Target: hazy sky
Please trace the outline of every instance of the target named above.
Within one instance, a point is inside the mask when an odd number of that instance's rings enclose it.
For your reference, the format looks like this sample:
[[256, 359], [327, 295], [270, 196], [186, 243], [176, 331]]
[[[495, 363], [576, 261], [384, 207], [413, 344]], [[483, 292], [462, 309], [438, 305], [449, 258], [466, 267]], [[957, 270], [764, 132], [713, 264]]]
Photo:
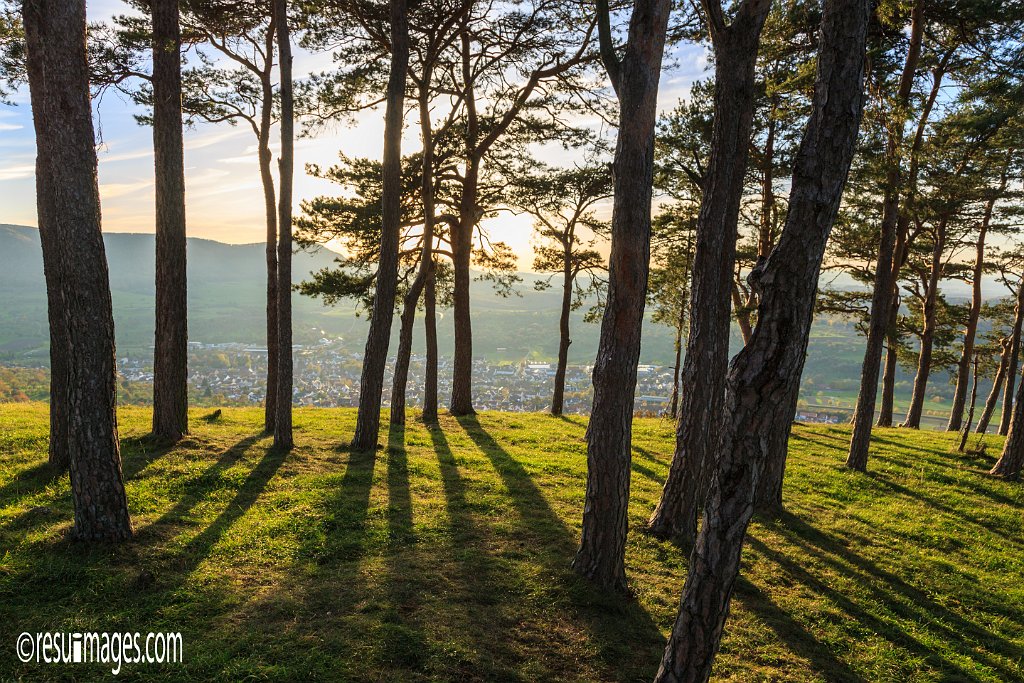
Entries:
[[[261, 187], [256, 159], [256, 141], [250, 127], [202, 124], [185, 131], [187, 228], [189, 235], [234, 243], [262, 242], [265, 230]], [[138, 126], [132, 116], [138, 109], [120, 94], [111, 92], [95, 105], [104, 231], [116, 232], [153, 232], [153, 165], [151, 128]], [[0, 216], [0, 223], [36, 225], [33, 171], [35, 150], [27, 87], [14, 96], [15, 106], [0, 105]], [[315, 163], [326, 166], [336, 161], [339, 149], [350, 156], [380, 157], [382, 145], [383, 109], [362, 114], [353, 127], [337, 127], [314, 138], [296, 141], [296, 201], [322, 194], [337, 194], [337, 186], [305, 175], [304, 164]], [[703, 75], [707, 60], [703, 49], [689, 44], [676, 49], [674, 63], [662, 76], [661, 109], [670, 109], [688, 90], [693, 81]], [[496, 236], [512, 245], [520, 255], [521, 267], [529, 267], [531, 223], [527, 217], [501, 217], [490, 226]], [[102, 21], [129, 10], [120, 0], [89, 0], [88, 7], [89, 21]], [[296, 76], [325, 69], [330, 63], [330, 56], [299, 53], [295, 57]], [[404, 146], [406, 151], [419, 149], [415, 121], [409, 116]], [[573, 159], [560, 151], [540, 152], [548, 163], [570, 164]]]

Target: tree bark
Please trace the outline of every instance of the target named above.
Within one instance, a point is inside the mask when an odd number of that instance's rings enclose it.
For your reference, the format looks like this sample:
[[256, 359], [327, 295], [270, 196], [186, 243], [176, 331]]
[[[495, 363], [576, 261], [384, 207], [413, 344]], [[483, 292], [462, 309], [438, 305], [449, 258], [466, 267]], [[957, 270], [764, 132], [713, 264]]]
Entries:
[[40, 153], [48, 157], [37, 166], [48, 170], [46, 181], [54, 204], [43, 220], [57, 245], [56, 280], [61, 284], [66, 343], [60, 350], [68, 359], [67, 394], [69, 410], [68, 448], [75, 521], [72, 536], [85, 541], [118, 541], [128, 539], [132, 534], [121, 469], [116, 413], [116, 376], [113, 320], [107, 266], [103, 242], [86, 49], [86, 17], [84, 1], [25, 0], [22, 9], [30, 60], [43, 69], [43, 80], [30, 79], [33, 102], [43, 105], [33, 116]]
[[[947, 431], [960, 430], [970, 371], [970, 365], [974, 352], [974, 345], [982, 304], [982, 279], [984, 271], [985, 242], [993, 213], [996, 198], [994, 195], [987, 203], [976, 243], [976, 256], [972, 276], [972, 299], [965, 331], [961, 356], [957, 368], [957, 379]], [[1001, 190], [1005, 189], [1006, 177], [1004, 172]]]
[[[60, 247], [53, 223], [56, 210], [54, 192], [50, 185], [50, 172], [48, 161], [52, 154], [48, 147], [48, 136], [36, 134], [37, 155], [35, 170], [38, 223], [46, 287], [49, 330], [50, 386], [48, 463], [55, 473], [66, 472], [70, 466], [68, 383], [67, 333], [64, 312], [65, 308], [59, 273], [58, 251]], [[30, 97], [36, 132], [47, 131], [51, 125], [46, 118], [44, 97], [46, 70], [42, 48], [28, 50], [26, 66], [30, 83]], [[32, 28], [38, 32], [43, 28]]]
[[1001, 341], [1001, 349], [1000, 360], [991, 390], [988, 396], [976, 429], [976, 433], [981, 434], [986, 433], [1003, 385], [1005, 381], [1009, 363], [1010, 341], [1008, 338]]
[[291, 449], [294, 444], [292, 424], [293, 379], [292, 332], [292, 193], [294, 166], [294, 103], [292, 69], [292, 56], [288, 18], [288, 0], [274, 0], [278, 49], [280, 57], [281, 132], [281, 154], [279, 160], [280, 191], [278, 201], [278, 221], [279, 229], [277, 267], [277, 288], [278, 304], [277, 308], [279, 353], [277, 375], [276, 410], [274, 429], [274, 446], [279, 449]]
[[920, 343], [919, 359], [910, 406], [902, 427], [906, 428], [919, 429], [931, 367], [935, 332], [937, 327], [936, 304], [942, 269], [942, 257], [945, 246], [945, 220], [943, 219], [937, 227], [935, 240], [932, 252], [932, 261], [923, 304], [923, 316], [924, 326]]
[[562, 297], [559, 324], [559, 347], [551, 410], [552, 415], [562, 415], [563, 411], [565, 381], [568, 353], [571, 344], [570, 331], [570, 316], [572, 301], [574, 278], [572, 259], [572, 245], [571, 240], [566, 246], [563, 255], [563, 272]]
[[859, 471], [866, 470], [871, 432], [874, 415], [882, 350], [888, 332], [894, 300], [892, 291], [899, 268], [894, 263], [894, 253], [898, 229], [899, 207], [901, 149], [904, 132], [905, 111], [908, 106], [919, 62], [924, 32], [924, 0], [915, 0], [911, 18], [911, 31], [908, 50], [894, 104], [892, 125], [890, 125], [885, 154], [888, 169], [886, 174], [875, 279], [865, 354], [862, 366], [860, 388], [854, 414], [854, 426], [846, 466]]
[[[594, 399], [586, 435], [588, 471], [581, 539], [573, 564], [575, 571], [607, 590], [627, 591], [624, 562], [631, 464], [631, 428], [644, 306], [646, 298], [650, 251], [654, 140], [657, 111], [657, 94], [671, 3], [667, 0], [635, 0], [622, 62], [605, 60], [619, 103], [619, 129], [613, 165], [614, 187], [608, 291], [593, 375]], [[605, 4], [601, 35], [602, 52], [614, 52], [606, 49], [611, 40]]]
[[152, 433], [158, 438], [176, 443], [188, 430], [188, 359], [186, 233], [181, 68], [181, 41], [178, 0], [154, 0], [152, 4], [153, 32], [153, 74], [152, 83], [154, 100], [153, 121], [156, 207], [155, 218], [156, 265], [155, 302], [156, 315], [154, 359]]
[[1015, 384], [1022, 332], [1024, 325], [1024, 279], [1017, 288], [1014, 324], [1011, 334], [1011, 344], [1006, 377], [1006, 386], [1004, 392], [1004, 397], [998, 433], [1003, 436], [1007, 435], [1010, 427], [1015, 391]]
[[1012, 409], [1012, 416], [1009, 433], [1006, 438], [1001, 456], [989, 474], [1014, 481], [1019, 479], [1022, 466], [1024, 462], [1024, 380], [1018, 386]]
[[671, 400], [671, 416], [674, 420], [678, 420], [680, 374], [682, 361], [683, 338], [686, 322], [686, 316], [688, 304], [688, 299], [684, 299], [680, 303], [678, 314], [675, 327], [674, 344], [673, 385]]
[[409, 59], [409, 42], [405, 0], [390, 0], [391, 35], [391, 65], [386, 97], [385, 130], [384, 137], [381, 244], [374, 303], [363, 363], [357, 421], [352, 447], [362, 451], [376, 448], [379, 433], [382, 390], [395, 304], [401, 223], [401, 142], [404, 114], [405, 85]]
[[964, 452], [969, 435], [974, 416], [977, 396], [978, 380], [978, 356], [976, 352], [973, 359], [973, 376], [970, 400], [966, 422], [962, 425], [958, 450]]
[[424, 394], [422, 420], [427, 424], [436, 424], [438, 420], [438, 351], [436, 325], [436, 264], [432, 259], [424, 293], [426, 352], [426, 363], [424, 385]]
[[721, 410], [728, 359], [731, 319], [730, 298], [736, 247], [738, 216], [745, 178], [754, 107], [756, 60], [761, 31], [771, 5], [767, 0], [743, 0], [732, 23], [727, 26], [711, 17], [715, 59], [714, 123], [708, 168], [703, 184], [702, 200], [696, 227], [696, 247], [693, 259], [690, 306], [690, 327], [681, 377], [683, 387], [675, 450], [661, 498], [648, 523], [649, 532], [661, 538], [672, 538], [691, 545], [697, 531], [697, 519], [704, 487], [700, 485], [703, 468], [711, 466], [706, 454], [716, 437], [714, 431]]
[[278, 369], [279, 352], [278, 333], [278, 307], [279, 299], [277, 289], [278, 281], [277, 266], [278, 217], [277, 200], [272, 169], [272, 155], [270, 144], [273, 104], [274, 100], [271, 77], [276, 29], [276, 22], [274, 19], [267, 31], [265, 50], [266, 54], [265, 70], [261, 77], [261, 99], [260, 126], [258, 136], [258, 156], [264, 199], [266, 227], [267, 303], [266, 308], [267, 356], [266, 398], [264, 408], [264, 430], [269, 433], [274, 431], [277, 413]]
[[788, 213], [782, 235], [763, 269], [758, 319], [751, 342], [732, 360], [717, 450], [718, 462], [703, 525], [691, 558], [678, 614], [655, 682], [707, 682], [720, 643], [739, 566], [743, 541], [753, 510], [754, 496], [776, 425], [792, 423], [790, 395], [798, 390], [806, 351], [821, 261], [838, 208], [855, 147], [863, 100], [862, 89], [866, 34], [871, 4], [866, 0], [827, 0], [823, 10], [813, 111], [795, 161]]
[[890, 313], [890, 332], [886, 338], [886, 348], [885, 361], [882, 382], [882, 393], [878, 419], [876, 423], [877, 427], [893, 427], [895, 380], [898, 368], [898, 354], [896, 345], [898, 341], [895, 334], [896, 314], [898, 307], [898, 301], [894, 301]]

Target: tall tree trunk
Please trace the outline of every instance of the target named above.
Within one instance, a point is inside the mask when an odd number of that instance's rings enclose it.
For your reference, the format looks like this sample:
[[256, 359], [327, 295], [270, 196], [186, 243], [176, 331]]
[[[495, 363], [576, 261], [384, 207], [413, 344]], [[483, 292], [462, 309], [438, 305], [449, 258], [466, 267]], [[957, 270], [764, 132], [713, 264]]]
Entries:
[[933, 246], [931, 267], [923, 304], [923, 317], [924, 325], [920, 343], [919, 359], [910, 406], [902, 427], [919, 429], [931, 368], [935, 333], [937, 325], [936, 305], [938, 293], [938, 287], [942, 269], [942, 257], [945, 245], [945, 220], [942, 220], [937, 228], [935, 241]]
[[152, 83], [154, 100], [153, 119], [155, 174], [156, 275], [155, 294], [156, 323], [155, 328], [152, 431], [159, 438], [175, 442], [188, 432], [188, 353], [185, 196], [181, 97], [181, 42], [178, 0], [154, 0], [152, 4], [153, 30], [153, 72]]
[[1010, 337], [1011, 341], [1003, 403], [998, 433], [1003, 436], [1007, 435], [1010, 427], [1015, 391], [1015, 384], [1022, 332], [1024, 325], [1024, 280], [1023, 278], [1017, 290], [1014, 323]]
[[133, 535], [122, 477], [116, 414], [116, 380], [114, 330], [107, 264], [103, 242], [86, 49], [86, 18], [84, 1], [26, 0], [22, 6], [28, 51], [35, 66], [42, 66], [43, 80], [29, 78], [33, 101], [43, 106], [33, 115], [40, 152], [48, 157], [37, 165], [47, 170], [46, 186], [52, 193], [52, 210], [43, 219], [58, 246], [55, 271], [62, 293], [66, 343], [60, 351], [68, 358], [67, 395], [69, 410], [68, 447], [75, 522], [72, 534], [76, 539], [92, 541], [121, 541]]
[[969, 435], [974, 416], [977, 396], [978, 380], [978, 355], [976, 352], [973, 359], [973, 376], [970, 401], [966, 423], [962, 425], [958, 450], [964, 452]]
[[436, 263], [432, 260], [424, 293], [426, 352], [426, 363], [424, 385], [424, 394], [422, 420], [427, 424], [436, 424], [438, 420], [438, 353], [436, 323]]
[[278, 219], [279, 231], [277, 269], [278, 283], [277, 287], [278, 303], [277, 309], [279, 354], [277, 376], [276, 411], [274, 430], [274, 446], [280, 449], [290, 449], [294, 446], [292, 423], [293, 371], [292, 342], [292, 192], [294, 166], [294, 103], [292, 69], [292, 56], [287, 12], [288, 6], [287, 0], [274, 0], [278, 49], [280, 57], [281, 135], [281, 153], [279, 161], [280, 190], [278, 205]]
[[430, 269], [429, 261], [423, 260], [420, 265], [413, 282], [403, 298], [403, 304], [400, 322], [399, 342], [393, 375], [390, 416], [390, 425], [406, 425], [406, 393], [411, 356], [416, 309]]
[[265, 50], [267, 55], [265, 70], [261, 79], [261, 110], [258, 143], [258, 157], [263, 191], [266, 226], [267, 303], [266, 308], [267, 352], [266, 398], [264, 408], [264, 430], [269, 433], [274, 430], [277, 408], [279, 346], [278, 341], [278, 315], [277, 232], [277, 201], [272, 169], [272, 153], [270, 147], [273, 103], [274, 99], [272, 88], [271, 74], [276, 28], [276, 22], [272, 19], [271, 27], [267, 29]]
[[678, 420], [680, 374], [682, 361], [683, 337], [685, 330], [688, 299], [683, 299], [680, 303], [678, 314], [675, 327], [674, 344], [673, 387], [671, 399], [671, 418]]
[[1021, 381], [1017, 389], [1015, 399], [1012, 405], [1012, 416], [1009, 433], [1006, 438], [1001, 456], [992, 469], [989, 474], [1014, 481], [1019, 479], [1022, 466], [1024, 462], [1024, 381]]
[[981, 434], [986, 433], [1003, 385], [1005, 381], [1009, 363], [1010, 343], [1009, 337], [1001, 341], [1001, 349], [1000, 360], [991, 390], [988, 396], [976, 429], [976, 433]]
[[357, 421], [352, 447], [361, 451], [376, 448], [379, 431], [383, 382], [395, 305], [401, 224], [401, 143], [404, 113], [405, 85], [409, 59], [408, 29], [405, 0], [390, 0], [391, 37], [391, 62], [387, 93], [384, 140], [381, 244], [374, 303], [363, 363]]
[[[50, 386], [48, 463], [55, 473], [67, 471], [70, 464], [69, 404], [67, 395], [69, 376], [67, 349], [68, 344], [63, 296], [59, 271], [58, 253], [60, 246], [53, 223], [56, 211], [54, 191], [50, 184], [50, 170], [47, 164], [52, 154], [48, 147], [49, 139], [45, 136], [36, 135], [37, 155], [35, 169], [37, 212], [46, 287], [49, 330]], [[29, 50], [27, 57], [27, 70], [30, 83], [30, 97], [36, 132], [49, 130], [50, 123], [47, 119], [45, 105], [46, 70], [43, 51], [38, 48]]]
[[905, 120], [919, 61], [924, 33], [924, 0], [915, 0], [911, 18], [911, 31], [907, 54], [893, 108], [886, 148], [886, 161], [888, 168], [885, 181], [879, 241], [870, 317], [864, 360], [862, 364], [860, 388], [854, 414], [854, 425], [846, 466], [861, 471], [866, 469], [876, 398], [883, 345], [888, 334], [893, 301], [893, 289], [899, 268], [894, 263], [894, 254], [898, 229], [901, 151]]
[[[878, 419], [876, 423], [877, 427], [893, 427], [895, 380], [898, 368], [898, 354], [896, 345], [898, 341], [894, 329], [886, 336], [886, 351], [884, 368], [882, 380], [882, 393]], [[895, 312], [899, 304], [894, 302], [891, 311], [892, 328], [895, 328]]]
[[607, 590], [627, 590], [624, 562], [631, 465], [631, 428], [644, 306], [646, 298], [650, 251], [654, 140], [657, 111], [657, 94], [671, 3], [667, 0], [635, 0], [622, 62], [618, 62], [611, 44], [607, 2], [599, 3], [602, 53], [619, 100], [620, 124], [613, 165], [614, 188], [608, 292], [593, 375], [594, 398], [587, 433], [587, 481], [580, 546], [573, 561], [574, 570]]
[[562, 296], [559, 325], [559, 348], [551, 410], [551, 415], [561, 415], [563, 411], [565, 381], [568, 353], [571, 344], [570, 331], [570, 315], [572, 303], [573, 284], [574, 280], [571, 241], [565, 248], [563, 255], [563, 273]]
[[[962, 352], [957, 368], [957, 381], [947, 431], [954, 431], [960, 429], [966, 395], [971, 359], [974, 355], [974, 345], [982, 304], [982, 279], [984, 271], [985, 242], [993, 213], [996, 198], [994, 195], [987, 203], [976, 243], [976, 256], [972, 276], [972, 299], [965, 331]], [[1001, 191], [1005, 189], [1006, 175], [1004, 171]]]
[[700, 485], [703, 469], [710, 466], [706, 454], [715, 439], [716, 416], [720, 416], [728, 361], [731, 320], [730, 295], [735, 257], [738, 216], [746, 172], [755, 97], [755, 66], [761, 31], [771, 5], [768, 0], [743, 0], [730, 26], [712, 17], [715, 69], [714, 123], [708, 169], [704, 179], [701, 205], [696, 227], [696, 247], [693, 259], [690, 307], [690, 326], [681, 380], [683, 387], [675, 450], [661, 498], [648, 523], [648, 531], [661, 538], [675, 538], [685, 544], [692, 544], [697, 528], [697, 519], [704, 487]]
[[702, 528], [690, 560], [679, 611], [655, 682], [707, 682], [721, 638], [740, 562], [743, 542], [752, 513], [755, 491], [778, 424], [790, 424], [793, 416], [788, 398], [798, 390], [806, 351], [821, 261], [838, 208], [855, 146], [861, 113], [864, 55], [870, 4], [867, 0], [826, 0], [823, 11], [813, 111], [795, 161], [788, 213], [782, 235], [763, 270], [758, 321], [751, 341], [731, 362], [717, 453], [717, 467]]

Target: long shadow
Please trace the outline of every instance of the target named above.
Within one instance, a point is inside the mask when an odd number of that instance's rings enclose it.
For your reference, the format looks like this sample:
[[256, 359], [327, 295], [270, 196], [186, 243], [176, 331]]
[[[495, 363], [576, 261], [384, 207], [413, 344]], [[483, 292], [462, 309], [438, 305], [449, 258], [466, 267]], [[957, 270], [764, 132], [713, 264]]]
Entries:
[[0, 487], [0, 507], [7, 505], [17, 498], [37, 493], [59, 480], [63, 474], [55, 471], [47, 462], [43, 461], [20, 471], [8, 482]]
[[[1019, 661], [1024, 655], [1024, 650], [937, 603], [924, 592], [908, 583], [900, 577], [883, 569], [845, 548], [842, 543], [789, 512], [784, 512], [778, 527], [789, 541], [834, 570], [847, 576], [871, 591], [875, 599], [885, 605], [886, 609], [906, 621], [927, 624], [929, 630], [940, 633], [947, 642], [961, 642], [966, 636], [985, 648], [993, 646], [1009, 659]], [[855, 609], [864, 624], [864, 618], [879, 626], [874, 630], [892, 642], [918, 653], [947, 672], [952, 671], [970, 677], [959, 665], [944, 658], [911, 636], [871, 615], [843, 595], [845, 611], [851, 615]], [[964, 653], [999, 672], [1010, 681], [1020, 675], [1019, 671], [1009, 669], [1001, 662], [980, 651]], [[792, 573], [797, 570], [818, 589], [829, 593], [834, 600], [839, 594], [787, 558], [785, 568]], [[781, 566], [783, 557], [754, 538], [750, 544], [766, 555], [772, 555]], [[906, 603], [893, 599], [890, 590], [896, 590], [906, 598]], [[870, 578], [868, 582], [863, 581], [864, 575]]]
[[[518, 531], [521, 536], [533, 537], [542, 543], [536, 555], [570, 594], [577, 617], [587, 623], [591, 633], [600, 643], [602, 656], [607, 664], [614, 666], [636, 657], [641, 649], [646, 652], [649, 663], [657, 662], [664, 647], [664, 638], [651, 617], [639, 603], [625, 598], [610, 598], [568, 570], [568, 562], [576, 548], [576, 535], [553, 509], [540, 488], [520, 462], [511, 456], [480, 424], [476, 416], [458, 417], [459, 424], [481, 452], [488, 458], [504, 484], [520, 517]], [[622, 638], [624, 628], [630, 630], [629, 642]]]
[[149, 435], [121, 438], [122, 471], [125, 480], [134, 479], [147, 467], [179, 446], [183, 447], [190, 444], [190, 437], [186, 436], [183, 440], [176, 443], [156, 440]]
[[836, 683], [867, 683], [868, 679], [859, 674], [832, 653], [827, 645], [822, 643], [790, 614], [776, 604], [759, 588], [742, 575], [737, 579], [736, 592], [744, 607], [755, 614], [776, 633], [777, 637], [795, 654], [803, 658], [827, 680]]

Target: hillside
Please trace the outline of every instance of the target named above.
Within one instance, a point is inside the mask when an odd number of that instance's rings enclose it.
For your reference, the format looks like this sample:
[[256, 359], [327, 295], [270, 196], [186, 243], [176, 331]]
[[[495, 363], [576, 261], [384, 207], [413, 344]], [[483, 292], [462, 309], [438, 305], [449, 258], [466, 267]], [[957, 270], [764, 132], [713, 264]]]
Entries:
[[[357, 457], [337, 447], [352, 434], [354, 411], [313, 409], [296, 412], [297, 449], [283, 457], [260, 432], [260, 410], [228, 408], [220, 420], [193, 419], [194, 434], [171, 450], [153, 448], [140, 438], [148, 430], [149, 412], [134, 407], [121, 412], [128, 497], [137, 533], [135, 540], [117, 548], [82, 548], [62, 539], [72, 517], [67, 480], [46, 477], [46, 406], [0, 406], [0, 618], [8, 644], [20, 630], [101, 630], [182, 631], [185, 651], [184, 665], [125, 665], [121, 679], [426, 681], [647, 681], [653, 677], [686, 573], [680, 550], [633, 531], [628, 546], [628, 570], [636, 600], [601, 597], [566, 569], [578, 536], [584, 488], [583, 420], [484, 412], [478, 419], [442, 418], [442, 430], [428, 431], [412, 420], [406, 432], [392, 431], [374, 457]], [[743, 572], [714, 677], [727, 681], [1024, 681], [1024, 488], [984, 476], [992, 457], [952, 455], [950, 435], [879, 429], [869, 476], [840, 468], [848, 433], [845, 427], [795, 427], [785, 492], [788, 510], [780, 519], [754, 521], [746, 544]], [[638, 530], [654, 505], [671, 451], [673, 425], [663, 420], [636, 421], [630, 526]], [[0, 661], [0, 678], [43, 680], [53, 669], [17, 664], [9, 655]], [[997, 453], [1001, 439], [987, 436], [988, 453]], [[105, 673], [82, 666], [75, 675]]]

